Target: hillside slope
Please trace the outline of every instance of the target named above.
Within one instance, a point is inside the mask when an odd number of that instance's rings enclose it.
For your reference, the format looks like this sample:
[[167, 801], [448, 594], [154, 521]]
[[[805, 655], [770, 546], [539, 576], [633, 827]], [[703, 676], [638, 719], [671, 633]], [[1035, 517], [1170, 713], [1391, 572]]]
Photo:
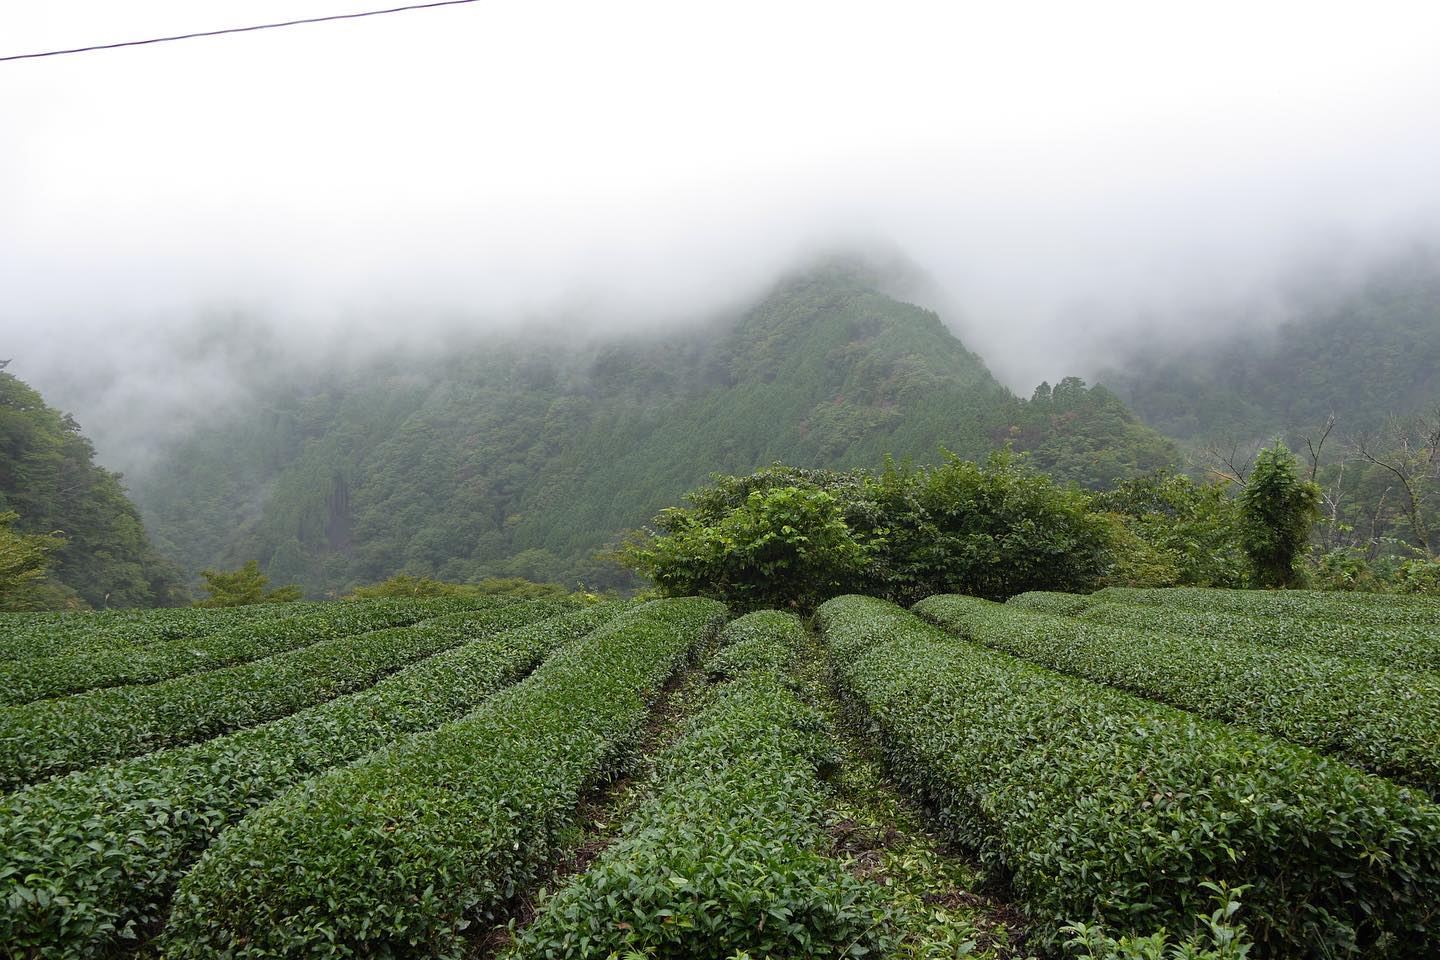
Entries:
[[404, 570], [456, 579], [505, 574], [606, 584], [617, 574], [588, 557], [624, 530], [639, 525], [714, 471], [743, 473], [777, 459], [803, 466], [875, 466], [887, 455], [933, 461], [941, 446], [974, 458], [1007, 441], [1033, 453], [1038, 466], [1092, 487], [1175, 459], [1169, 443], [1137, 421], [1112, 393], [1071, 379], [1019, 401], [930, 312], [885, 296], [850, 269], [831, 266], [790, 277], [748, 312], [698, 328], [576, 344], [558, 337], [476, 342], [433, 358], [393, 357], [363, 369], [298, 383], [179, 445], [139, 486], [142, 505], [165, 545], [190, 568], [259, 557], [273, 576], [320, 594]]
[[143, 606], [178, 602], [181, 592], [180, 571], [155, 552], [134, 504], [127, 497], [118, 475], [95, 465], [93, 448], [74, 419], [48, 406], [39, 393], [10, 373], [0, 372], [0, 512], [13, 511], [19, 515], [15, 529], [28, 533], [59, 533], [65, 541], [52, 560], [50, 581], [94, 607]]
[[1181, 441], [1223, 438], [1248, 441], [1312, 427], [1334, 412], [1347, 431], [1373, 429], [1391, 415], [1409, 415], [1440, 404], [1440, 252], [1422, 251], [1391, 261], [1338, 301], [1303, 311], [1274, 331], [1229, 337], [1197, 350], [1151, 350], [1127, 361], [1121, 369], [1102, 376], [1148, 424]]

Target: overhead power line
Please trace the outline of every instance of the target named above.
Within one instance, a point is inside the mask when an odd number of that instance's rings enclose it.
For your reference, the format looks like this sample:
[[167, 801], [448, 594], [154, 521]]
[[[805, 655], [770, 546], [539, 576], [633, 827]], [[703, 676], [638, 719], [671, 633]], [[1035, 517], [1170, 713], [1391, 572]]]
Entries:
[[480, 0], [435, 0], [431, 2], [411, 4], [389, 8], [284, 21], [151, 38], [145, 39], [5, 56], [0, 56], [0, 62], [50, 57], [129, 47], [134, 47], [221, 35], [244, 33], [309, 24], [371, 17], [408, 11], [475, 3]]

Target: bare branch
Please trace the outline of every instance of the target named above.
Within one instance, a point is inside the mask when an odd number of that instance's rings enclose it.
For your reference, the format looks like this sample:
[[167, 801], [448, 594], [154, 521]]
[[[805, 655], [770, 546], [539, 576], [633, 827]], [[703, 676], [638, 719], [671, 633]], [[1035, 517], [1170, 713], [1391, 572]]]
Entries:
[[1228, 451], [1218, 443], [1207, 444], [1203, 451], [1209, 459], [1218, 463], [1225, 469], [1209, 468], [1209, 472], [1227, 481], [1244, 485], [1248, 478], [1248, 470], [1245, 465], [1245, 459], [1241, 454], [1241, 445], [1237, 440], [1231, 443]]
[[1332, 411], [1327, 418], [1317, 442], [1309, 436], [1304, 437], [1311, 464], [1309, 479], [1313, 482], [1316, 478], [1321, 457], [1325, 443], [1336, 424], [1338, 417]]

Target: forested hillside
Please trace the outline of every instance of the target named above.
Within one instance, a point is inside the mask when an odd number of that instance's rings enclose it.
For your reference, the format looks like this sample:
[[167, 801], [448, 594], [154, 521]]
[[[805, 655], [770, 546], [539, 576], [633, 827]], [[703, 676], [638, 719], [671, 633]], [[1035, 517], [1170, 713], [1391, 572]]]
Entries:
[[122, 487], [119, 475], [95, 465], [93, 448], [73, 418], [48, 406], [38, 392], [10, 373], [0, 372], [0, 514], [16, 513], [13, 530], [27, 534], [54, 534], [61, 542], [51, 559], [49, 581], [34, 585], [44, 605], [136, 606], [175, 603], [183, 593], [180, 571], [157, 553], [147, 536], [139, 514]]
[[933, 462], [943, 447], [971, 458], [1010, 441], [1043, 469], [1090, 487], [1173, 462], [1173, 446], [1137, 420], [1111, 392], [1071, 379], [1041, 387], [1029, 401], [1015, 397], [927, 310], [890, 298], [852, 268], [833, 265], [790, 277], [748, 311], [698, 327], [581, 343], [561, 333], [463, 342], [442, 353], [399, 355], [363, 366], [267, 383], [263, 401], [241, 406], [175, 447], [137, 485], [137, 495], [159, 539], [189, 570], [259, 558], [273, 577], [321, 594], [405, 570], [458, 581], [503, 574], [605, 585], [623, 574], [591, 555], [714, 472], [743, 473], [778, 459], [800, 466], [877, 466], [887, 454]]
[[1375, 429], [1390, 415], [1408, 416], [1440, 404], [1440, 254], [1430, 249], [1392, 260], [1339, 300], [1301, 310], [1275, 330], [1260, 330], [1219, 340], [1201, 349], [1174, 350], [1153, 342], [1103, 377], [1149, 425], [1181, 441], [1221, 439], [1242, 441], [1313, 428], [1334, 412], [1346, 431]]

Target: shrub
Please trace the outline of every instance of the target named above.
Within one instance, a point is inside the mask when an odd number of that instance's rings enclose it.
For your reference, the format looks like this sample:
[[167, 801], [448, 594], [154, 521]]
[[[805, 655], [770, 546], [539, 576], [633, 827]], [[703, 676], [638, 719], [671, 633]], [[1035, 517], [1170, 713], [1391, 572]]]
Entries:
[[1006, 605], [1020, 609], [1063, 616], [1076, 615], [1091, 605], [1092, 601], [1090, 595], [1084, 595], [1050, 591], [1030, 591], [1015, 596], [1006, 601]]
[[459, 609], [459, 605], [418, 604], [390, 601], [358, 605], [319, 604], [294, 613], [275, 612], [211, 634], [149, 644], [140, 648], [101, 649], [0, 663], [0, 704], [19, 704], [96, 688], [139, 683], [148, 683], [250, 661], [336, 637], [407, 625], [435, 615]]
[[1390, 626], [1319, 619], [1269, 617], [1210, 611], [1189, 606], [1094, 602], [1075, 613], [1084, 620], [1156, 632], [1189, 635], [1215, 641], [1251, 643], [1298, 652], [1309, 651], [1326, 656], [1347, 658], [1381, 666], [1413, 670], [1440, 670], [1440, 630], [1418, 626]]
[[6, 789], [116, 759], [198, 741], [277, 718], [363, 688], [411, 663], [472, 638], [477, 620], [494, 629], [518, 626], [554, 613], [557, 607], [542, 604], [497, 604], [493, 609], [446, 615], [415, 626], [381, 630], [328, 640], [255, 662], [145, 685], [100, 689], [57, 700], [17, 705], [0, 712], [0, 788]]
[[261, 619], [295, 615], [319, 605], [296, 604], [279, 611], [271, 607], [257, 606], [234, 608], [113, 609], [109, 610], [37, 613], [0, 613], [0, 660], [15, 660], [82, 653], [99, 649], [138, 648], [151, 644], [214, 632]]
[[1240, 497], [1241, 542], [1250, 564], [1253, 583], [1262, 587], [1288, 587], [1296, 585], [1301, 576], [1299, 565], [1309, 541], [1311, 528], [1318, 518], [1321, 495], [1317, 485], [1298, 476], [1295, 458], [1281, 441], [1274, 448], [1260, 451], [1251, 474]]
[[836, 499], [823, 491], [788, 486], [750, 492], [744, 501], [710, 524], [680, 511], [659, 519], [669, 535], [631, 546], [626, 556], [635, 570], [653, 579], [665, 595], [699, 595], [720, 598], [743, 609], [790, 605], [809, 610], [826, 597], [860, 584], [869, 553], [854, 537], [844, 521]]
[[1237, 924], [1235, 917], [1240, 908], [1240, 895], [1246, 888], [1227, 889], [1215, 884], [1201, 884], [1216, 892], [1217, 908], [1209, 917], [1201, 916], [1203, 932], [1176, 943], [1164, 929], [1148, 936], [1123, 936], [1117, 940], [1109, 936], [1099, 926], [1080, 923], [1067, 925], [1061, 930], [1072, 937], [1066, 944], [1071, 954], [1082, 960], [1245, 960], [1254, 949], [1244, 929]]
[[232, 607], [246, 605], [288, 603], [301, 600], [303, 596], [299, 586], [287, 585], [266, 591], [270, 579], [259, 570], [258, 561], [250, 560], [237, 570], [225, 572], [205, 570], [200, 573], [209, 596], [205, 599], [195, 602], [198, 607]]
[[1370, 957], [1430, 956], [1440, 931], [1433, 905], [1440, 900], [1440, 809], [1415, 793], [1299, 747], [1206, 720], [957, 640], [889, 603], [848, 596], [830, 601], [817, 612], [838, 683], [857, 720], [874, 733], [897, 780], [932, 803], [955, 839], [977, 850], [983, 863], [1009, 874], [1013, 891], [1036, 921], [1051, 924], [1051, 944], [1064, 921], [1098, 922], [1127, 934], [1164, 927], [1182, 936], [1193, 928], [1202, 882], [1252, 887], [1247, 897], [1258, 954], [1270, 956], [1363, 954]]
[[400, 671], [370, 688], [261, 725], [198, 744], [174, 748], [72, 774], [0, 798], [0, 858], [12, 869], [0, 877], [0, 901], [11, 905], [0, 917], [0, 943], [50, 956], [82, 956], [108, 953], [149, 935], [164, 917], [176, 881], [219, 833], [287, 789], [319, 773], [358, 758], [403, 736], [455, 719], [531, 669], [552, 650], [606, 622], [619, 611], [606, 604], [496, 633], [483, 614], [470, 617], [461, 632], [472, 640]]
[[1336, 756], [1365, 769], [1440, 796], [1440, 675], [1279, 649], [1232, 639], [1226, 642], [1164, 630], [1144, 631], [1031, 612], [970, 597], [936, 596], [915, 605], [915, 612], [963, 638], [1056, 670], [1113, 686], [1221, 721], [1243, 725]]
[[1290, 618], [1308, 622], [1319, 620], [1380, 626], [1417, 627], [1431, 631], [1440, 620], [1440, 598], [1422, 596], [1294, 590], [1275, 591], [1198, 589], [1192, 588], [1136, 589], [1108, 587], [1092, 595], [1093, 602], [1110, 601], [1129, 604], [1173, 606], [1208, 611], [1221, 611], [1255, 617]]
[[631, 541], [621, 558], [668, 594], [704, 593], [744, 607], [792, 606], [807, 610], [826, 597], [858, 589], [907, 602], [938, 592], [963, 592], [997, 598], [1035, 589], [1076, 590], [1097, 587], [1109, 561], [1111, 520], [1089, 510], [1089, 498], [1028, 469], [1022, 459], [1002, 450], [981, 467], [948, 454], [942, 465], [918, 468], [888, 463], [883, 473], [813, 471], [777, 466], [745, 477], [714, 477], [711, 485], [686, 495], [691, 506], [667, 510], [655, 520], [660, 533]]
[[1220, 483], [1199, 484], [1185, 476], [1161, 471], [1129, 479], [1096, 496], [1091, 508], [1111, 513], [1122, 526], [1106, 579], [1109, 584], [1137, 586], [1185, 585], [1219, 587], [1243, 587], [1249, 567], [1241, 545], [1240, 505], [1228, 497]]
[[583, 795], [603, 781], [638, 735], [656, 693], [674, 670], [724, 622], [723, 605], [693, 598], [659, 601], [636, 608], [558, 653], [525, 680], [501, 692], [463, 719], [400, 741], [358, 763], [311, 780], [248, 817], [211, 847], [177, 890], [166, 940], [169, 957], [387, 956], [457, 956], [463, 949], [462, 933], [473, 920], [493, 916], [509, 898], [535, 883], [554, 855]]
[[519, 956], [553, 959], [602, 957], [614, 952], [677, 960], [722, 960], [741, 952], [774, 959], [867, 956], [886, 945], [884, 918], [871, 889], [823, 853], [827, 839], [821, 827], [826, 796], [816, 770], [834, 759], [822, 716], [787, 686], [787, 663], [804, 634], [795, 618], [764, 611], [736, 620], [722, 633], [722, 650], [706, 664], [712, 675], [727, 677], [713, 702], [686, 724], [682, 738], [659, 759], [657, 794], [627, 820], [620, 838], [581, 877], [544, 904], [536, 921], [521, 936]]

